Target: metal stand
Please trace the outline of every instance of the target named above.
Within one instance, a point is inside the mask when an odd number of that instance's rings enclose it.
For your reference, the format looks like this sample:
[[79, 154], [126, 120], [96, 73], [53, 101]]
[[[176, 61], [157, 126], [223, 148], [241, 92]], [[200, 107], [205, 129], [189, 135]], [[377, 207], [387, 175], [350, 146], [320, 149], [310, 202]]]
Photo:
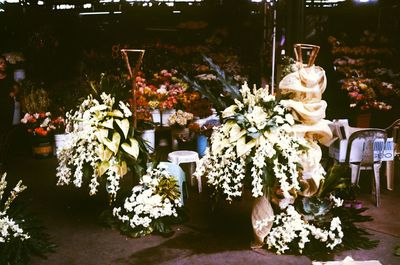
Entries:
[[[137, 120], [136, 99], [136, 88], [137, 90], [136, 83], [136, 76], [140, 67], [145, 51], [146, 50], [136, 49], [121, 49], [121, 53], [124, 58], [131, 78], [132, 86], [131, 90], [133, 97], [132, 111], [133, 115], [133, 126], [135, 130], [137, 127]], [[132, 69], [129, 60], [127, 52], [139, 53], [139, 56], [136, 62], [135, 67], [132, 72]]]

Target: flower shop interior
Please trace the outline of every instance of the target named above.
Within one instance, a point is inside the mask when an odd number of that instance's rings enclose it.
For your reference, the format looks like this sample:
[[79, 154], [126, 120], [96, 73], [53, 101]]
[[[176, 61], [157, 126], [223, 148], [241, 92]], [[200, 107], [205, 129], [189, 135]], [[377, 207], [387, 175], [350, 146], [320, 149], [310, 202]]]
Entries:
[[391, 265], [400, 264], [400, 187], [400, 2], [395, 0], [48, 0], [0, 0], [0, 264], [64, 265], [171, 264], [376, 264]]

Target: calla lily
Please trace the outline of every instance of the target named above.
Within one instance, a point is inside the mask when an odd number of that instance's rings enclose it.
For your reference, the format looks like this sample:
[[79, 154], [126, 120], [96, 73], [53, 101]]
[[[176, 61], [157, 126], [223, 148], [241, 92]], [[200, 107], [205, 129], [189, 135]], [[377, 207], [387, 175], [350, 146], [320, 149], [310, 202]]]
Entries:
[[124, 119], [122, 120], [116, 120], [116, 123], [122, 131], [124, 135], [125, 140], [126, 139], [128, 135], [129, 129], [130, 125], [128, 119]]
[[114, 169], [118, 174], [118, 175], [122, 177], [123, 176], [127, 173], [127, 165], [125, 161], [122, 161], [119, 165], [115, 165], [114, 168]]
[[98, 150], [97, 148], [97, 153], [101, 160], [102, 161], [109, 161], [112, 155], [112, 151], [106, 147], [104, 149], [104, 145], [99, 145]]
[[90, 108], [89, 111], [90, 112], [102, 111], [107, 109], [109, 107], [103, 104], [100, 105], [97, 105]]
[[104, 138], [103, 141], [104, 145], [106, 145], [115, 155], [118, 151], [118, 148], [120, 143], [121, 137], [118, 132], [114, 132], [112, 139], [112, 141], [111, 142], [108, 138]]
[[96, 132], [96, 136], [100, 143], [104, 143], [104, 139], [107, 138], [108, 134], [108, 129], [100, 129]]
[[133, 156], [136, 160], [139, 154], [139, 145], [137, 140], [132, 138], [129, 138], [131, 144], [125, 143], [122, 144], [121, 147], [125, 152], [132, 156]]
[[115, 119], [112, 118], [108, 119], [100, 124], [102, 126], [109, 129], [113, 129], [114, 128], [113, 125], [114, 120]]
[[230, 132], [230, 136], [229, 140], [231, 143], [235, 142], [244, 135], [246, 134], [246, 131], [241, 129], [239, 125], [235, 124], [234, 124], [231, 129]]
[[245, 137], [241, 137], [237, 142], [236, 146], [237, 152], [237, 156], [239, 157], [245, 154], [249, 151], [254, 147], [256, 143], [256, 139], [253, 139], [247, 143]]
[[231, 120], [231, 121], [226, 122], [223, 126], [222, 128], [225, 135], [229, 133], [231, 129], [236, 123], [236, 122]]
[[220, 153], [222, 149], [231, 144], [229, 142], [227, 139], [225, 139], [221, 141], [214, 141], [212, 144], [212, 152], [217, 154]]
[[231, 105], [231, 106], [225, 109], [222, 113], [222, 118], [225, 118], [230, 117], [234, 115], [235, 115], [237, 107], [236, 105]]
[[102, 162], [98, 165], [97, 170], [98, 176], [102, 176], [108, 169], [109, 167], [109, 163], [108, 161], [104, 161]]
[[108, 112], [107, 115], [110, 116], [115, 117], [124, 118], [124, 117], [123, 113], [119, 110], [115, 110], [117, 109], [113, 110], [112, 112]]

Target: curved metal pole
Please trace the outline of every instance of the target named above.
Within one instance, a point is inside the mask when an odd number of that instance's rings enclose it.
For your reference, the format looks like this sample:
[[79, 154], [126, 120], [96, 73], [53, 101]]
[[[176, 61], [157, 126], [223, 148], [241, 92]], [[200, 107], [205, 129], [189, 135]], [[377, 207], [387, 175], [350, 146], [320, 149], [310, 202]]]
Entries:
[[[132, 110], [133, 116], [133, 126], [135, 130], [137, 127], [137, 120], [136, 99], [136, 89], [137, 89], [135, 80], [144, 56], [145, 50], [137, 49], [121, 49], [121, 53], [124, 58], [126, 64], [131, 78], [132, 86], [131, 90], [133, 98]], [[132, 72], [132, 69], [130, 65], [128, 56], [127, 52], [131, 52], [140, 53], [135, 65], [135, 67]]]

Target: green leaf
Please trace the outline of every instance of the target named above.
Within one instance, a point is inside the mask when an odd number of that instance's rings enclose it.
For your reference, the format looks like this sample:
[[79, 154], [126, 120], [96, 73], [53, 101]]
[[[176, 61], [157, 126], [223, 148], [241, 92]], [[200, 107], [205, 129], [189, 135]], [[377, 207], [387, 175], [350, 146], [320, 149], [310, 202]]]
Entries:
[[136, 159], [138, 159], [137, 158], [139, 154], [139, 144], [137, 140], [129, 137], [130, 145], [127, 143], [123, 143], [121, 146], [122, 149], [127, 153]]
[[122, 131], [125, 139], [127, 138], [130, 126], [130, 124], [128, 120], [129, 119], [125, 119], [121, 120], [116, 120], [116, 123]]

